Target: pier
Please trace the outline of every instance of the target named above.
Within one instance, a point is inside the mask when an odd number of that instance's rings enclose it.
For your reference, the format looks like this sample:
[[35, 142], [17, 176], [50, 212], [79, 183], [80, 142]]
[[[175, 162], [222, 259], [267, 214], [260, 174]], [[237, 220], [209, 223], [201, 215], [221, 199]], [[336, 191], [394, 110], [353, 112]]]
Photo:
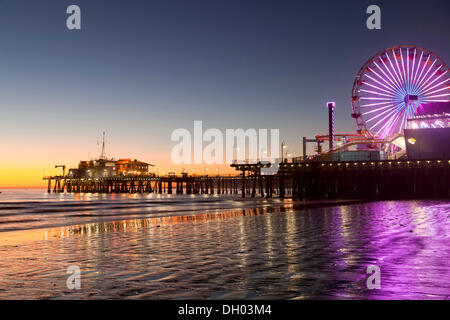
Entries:
[[260, 169], [271, 164], [257, 162], [253, 163], [231, 164], [239, 173], [235, 176], [186, 176], [160, 177], [140, 175], [134, 176], [95, 178], [70, 178], [66, 176], [53, 176], [43, 178], [48, 181], [48, 192], [93, 193], [145, 193], [168, 194], [219, 194], [239, 195], [243, 198], [269, 198], [274, 197], [304, 200], [337, 199], [367, 199], [380, 200], [395, 199], [450, 198], [450, 179], [449, 172], [450, 160], [381, 160], [373, 161], [321, 162], [313, 161], [285, 162], [280, 164], [277, 173], [273, 175], [263, 175]]

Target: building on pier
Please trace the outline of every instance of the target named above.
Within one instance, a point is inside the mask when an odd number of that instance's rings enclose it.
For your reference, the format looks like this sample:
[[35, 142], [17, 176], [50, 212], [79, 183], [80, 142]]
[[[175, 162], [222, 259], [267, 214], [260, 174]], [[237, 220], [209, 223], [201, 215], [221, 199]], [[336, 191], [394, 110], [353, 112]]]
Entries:
[[85, 161], [80, 161], [78, 167], [78, 168], [69, 169], [68, 176], [70, 178], [102, 178], [130, 175], [141, 175], [148, 174], [149, 167], [153, 165], [134, 159], [121, 159], [117, 160], [111, 159], [104, 159], [100, 158], [95, 160]]
[[404, 130], [405, 136], [407, 153], [408, 159], [414, 160], [431, 159], [437, 159], [446, 160], [450, 159], [450, 102], [433, 103], [423, 104], [416, 110], [413, 118], [407, 120], [407, 129]]
[[149, 167], [154, 165], [152, 165], [135, 159], [119, 159], [116, 163], [116, 172], [118, 175], [137, 174], [147, 174], [149, 170]]

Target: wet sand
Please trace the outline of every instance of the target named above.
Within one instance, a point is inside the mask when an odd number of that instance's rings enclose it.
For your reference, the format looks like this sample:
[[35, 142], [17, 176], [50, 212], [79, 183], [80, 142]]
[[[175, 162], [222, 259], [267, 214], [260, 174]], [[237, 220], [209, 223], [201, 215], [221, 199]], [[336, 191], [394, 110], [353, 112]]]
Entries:
[[[6, 299], [277, 299], [448, 299], [450, 295], [450, 208], [449, 202], [431, 201], [390, 201], [303, 209], [304, 203], [288, 202], [277, 205], [244, 209], [215, 210], [207, 213], [115, 221], [107, 221], [63, 227], [0, 233], [0, 298]], [[381, 267], [381, 290], [368, 290], [366, 284], [366, 267], [375, 263]], [[69, 290], [66, 285], [67, 267], [75, 264], [81, 268], [81, 290]]]

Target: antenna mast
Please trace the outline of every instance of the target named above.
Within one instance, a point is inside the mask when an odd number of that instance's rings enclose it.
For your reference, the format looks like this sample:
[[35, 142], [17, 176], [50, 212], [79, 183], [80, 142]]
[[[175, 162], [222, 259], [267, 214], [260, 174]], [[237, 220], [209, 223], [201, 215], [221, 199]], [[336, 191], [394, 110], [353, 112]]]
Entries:
[[105, 131], [103, 131], [102, 149], [100, 157], [100, 159], [104, 159], [102, 160], [106, 159], [105, 152]]

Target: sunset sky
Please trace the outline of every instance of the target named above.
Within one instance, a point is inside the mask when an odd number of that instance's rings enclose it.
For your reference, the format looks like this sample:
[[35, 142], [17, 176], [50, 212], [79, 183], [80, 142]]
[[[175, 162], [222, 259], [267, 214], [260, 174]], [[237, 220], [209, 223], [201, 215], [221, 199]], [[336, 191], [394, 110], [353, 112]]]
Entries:
[[[327, 132], [326, 100], [336, 101], [336, 131], [354, 131], [356, 127], [351, 117], [350, 95], [354, 77], [366, 60], [381, 50], [400, 44], [412, 44], [431, 50], [449, 64], [450, 58], [450, 44], [448, 40], [450, 4], [449, 0], [409, 1], [366, 1], [362, 0], [334, 1], [199, 1], [195, 0], [177, 1], [126, 1], [0, 0], [0, 177], [0, 188], [17, 187], [43, 187], [42, 175], [56, 173], [55, 163], [75, 167], [79, 160], [98, 157], [102, 130], [107, 132], [107, 153], [116, 158], [134, 158], [154, 164], [162, 170], [194, 167], [172, 165], [169, 151], [176, 144], [170, 141], [171, 132], [178, 128], [193, 129], [193, 120], [202, 120], [205, 128], [280, 128], [280, 138], [286, 141], [291, 154], [301, 155], [301, 138]], [[82, 31], [69, 31], [66, 27], [66, 8], [72, 4], [80, 5], [82, 13]], [[366, 28], [366, 8], [372, 4], [379, 4], [382, 11], [382, 30], [371, 31]], [[221, 174], [234, 172], [226, 166], [220, 166]], [[218, 166], [208, 166], [212, 172]], [[198, 173], [204, 166], [197, 166]]]

